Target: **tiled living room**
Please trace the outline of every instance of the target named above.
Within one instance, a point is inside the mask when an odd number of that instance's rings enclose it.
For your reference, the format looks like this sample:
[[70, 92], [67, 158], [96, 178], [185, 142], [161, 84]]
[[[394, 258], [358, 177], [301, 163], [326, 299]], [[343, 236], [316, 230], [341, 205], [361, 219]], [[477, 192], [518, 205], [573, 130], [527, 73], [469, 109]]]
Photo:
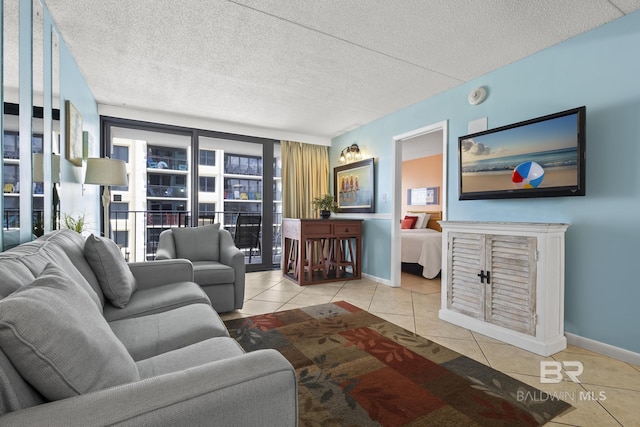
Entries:
[[0, 426], [115, 425], [192, 426], [458, 425], [473, 426], [640, 426], [640, 348], [637, 273], [637, 161], [640, 79], [640, 3], [636, 0], [501, 2], [352, 0], [343, 2], [218, 0], [108, 2], [64, 0], [0, 0], [2, 200], [3, 226], [0, 232]]

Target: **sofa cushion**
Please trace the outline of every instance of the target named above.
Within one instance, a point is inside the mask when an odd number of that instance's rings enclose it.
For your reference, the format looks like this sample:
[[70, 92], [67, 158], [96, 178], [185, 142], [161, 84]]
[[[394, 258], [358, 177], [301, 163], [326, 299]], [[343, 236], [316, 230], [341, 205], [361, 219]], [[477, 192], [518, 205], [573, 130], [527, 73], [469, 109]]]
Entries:
[[218, 262], [210, 261], [198, 261], [193, 262], [194, 278], [195, 282], [202, 286], [217, 284], [233, 284], [235, 281], [235, 271], [231, 266], [225, 265]]
[[[88, 281], [87, 281], [85, 277], [77, 268], [78, 263], [77, 260], [72, 261], [61, 247], [54, 242], [48, 241], [42, 246], [40, 251], [44, 258], [49, 262], [53, 263], [59, 267], [88, 293], [99, 309], [102, 313], [104, 302], [104, 297], [102, 292], [99, 288], [97, 293]], [[23, 262], [27, 263], [27, 258], [23, 259]]]
[[219, 261], [220, 256], [219, 252], [219, 235], [220, 223], [197, 227], [190, 227], [174, 228], [172, 231], [175, 243], [177, 257], [188, 259], [192, 261]]
[[21, 261], [10, 256], [10, 253], [0, 254], [0, 263], [2, 267], [0, 270], [0, 298], [4, 298], [16, 290], [23, 285], [31, 283], [36, 277]]
[[200, 286], [193, 282], [177, 282], [148, 289], [137, 289], [129, 301], [126, 307], [121, 309], [110, 305], [105, 305], [103, 314], [107, 321], [112, 321], [121, 319], [141, 316], [163, 312], [183, 306], [199, 303], [210, 305], [210, 300]]
[[18, 372], [0, 347], [0, 415], [37, 405], [47, 402], [42, 395], [29, 384], [25, 380]]
[[42, 236], [37, 240], [43, 240], [54, 243], [63, 250], [76, 268], [81, 273], [100, 299], [100, 305], [103, 306], [105, 301], [101, 288], [96, 276], [84, 255], [85, 238], [80, 233], [67, 229], [60, 229]]
[[140, 375], [141, 379], [143, 379], [175, 372], [213, 362], [242, 355], [245, 352], [235, 339], [227, 337], [218, 337], [209, 339], [153, 357], [136, 362]]
[[56, 244], [45, 239], [40, 238], [38, 239], [21, 245], [6, 254], [15, 258], [31, 271], [31, 275], [33, 279], [27, 281], [23, 284], [28, 284], [41, 274], [44, 269], [49, 263], [53, 263], [59, 267], [64, 271], [78, 284], [83, 287], [101, 312], [103, 303], [92, 287], [78, 270], [75, 265], [69, 258], [61, 247]]
[[211, 338], [229, 335], [221, 319], [211, 306], [203, 304], [193, 304], [160, 313], [143, 316], [112, 321], [109, 324], [117, 337], [124, 345], [135, 361], [145, 359], [199, 342]]
[[84, 248], [84, 253], [97, 278], [105, 297], [109, 299], [113, 305], [120, 308], [124, 308], [130, 300], [131, 296], [136, 289], [136, 281], [118, 247], [112, 240], [94, 235], [87, 236]]
[[117, 339], [87, 293], [58, 267], [52, 264], [46, 267], [41, 275], [32, 284], [22, 287], [0, 302], [0, 346], [23, 377], [49, 400], [57, 400], [109, 387], [138, 380], [139, 374], [136, 365], [124, 347]]

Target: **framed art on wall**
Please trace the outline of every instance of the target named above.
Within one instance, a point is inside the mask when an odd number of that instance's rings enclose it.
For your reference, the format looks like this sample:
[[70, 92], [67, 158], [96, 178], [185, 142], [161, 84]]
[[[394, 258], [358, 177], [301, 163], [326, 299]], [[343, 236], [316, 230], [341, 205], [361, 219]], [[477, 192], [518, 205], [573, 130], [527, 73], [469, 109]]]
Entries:
[[439, 204], [438, 199], [439, 187], [428, 187], [426, 188], [419, 188], [409, 189], [407, 197], [408, 205], [430, 205]]
[[72, 103], [68, 99], [65, 103], [66, 111], [66, 159], [76, 166], [81, 166], [83, 158], [83, 120], [81, 115]]
[[374, 159], [371, 158], [334, 168], [334, 193], [336, 196], [338, 206], [337, 212], [345, 213], [349, 212], [358, 213], [372, 213], [375, 211], [374, 200], [375, 189], [374, 174]]

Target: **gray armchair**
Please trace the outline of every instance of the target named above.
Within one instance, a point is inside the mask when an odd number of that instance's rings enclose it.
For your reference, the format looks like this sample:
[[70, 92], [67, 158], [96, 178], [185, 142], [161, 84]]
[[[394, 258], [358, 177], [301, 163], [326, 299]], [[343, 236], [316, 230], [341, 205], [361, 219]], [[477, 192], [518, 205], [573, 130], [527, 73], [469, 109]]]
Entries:
[[189, 260], [193, 263], [194, 277], [194, 282], [198, 283], [208, 296], [214, 309], [218, 312], [227, 312], [242, 308], [244, 300], [245, 278], [245, 270], [244, 255], [235, 245], [230, 233], [224, 229], [220, 229], [220, 224], [212, 224], [207, 226], [195, 227], [175, 228], [163, 231], [160, 235], [155, 259], [159, 260], [180, 258]]

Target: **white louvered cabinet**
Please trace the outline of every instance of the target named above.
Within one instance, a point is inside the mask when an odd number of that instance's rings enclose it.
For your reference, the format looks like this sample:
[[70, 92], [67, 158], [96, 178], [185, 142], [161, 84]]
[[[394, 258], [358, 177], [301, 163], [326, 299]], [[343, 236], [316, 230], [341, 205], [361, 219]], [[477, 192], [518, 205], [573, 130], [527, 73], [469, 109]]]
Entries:
[[439, 315], [441, 319], [547, 357], [567, 347], [564, 335], [564, 236], [568, 224], [466, 222], [460, 221], [442, 221], [444, 266], [442, 272], [442, 305]]

